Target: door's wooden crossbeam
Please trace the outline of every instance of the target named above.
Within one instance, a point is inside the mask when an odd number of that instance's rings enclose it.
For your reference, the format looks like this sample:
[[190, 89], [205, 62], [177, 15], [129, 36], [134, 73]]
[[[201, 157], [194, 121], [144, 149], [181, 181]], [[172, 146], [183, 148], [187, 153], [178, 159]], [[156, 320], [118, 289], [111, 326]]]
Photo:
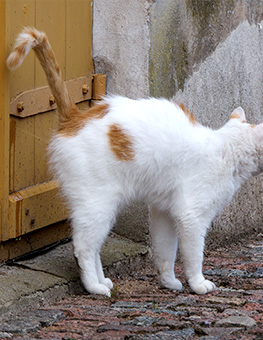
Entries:
[[[30, 90], [23, 92], [14, 98], [10, 103], [10, 114], [17, 117], [24, 118], [52, 110], [57, 108], [53, 95], [51, 93], [49, 86], [39, 88]], [[93, 75], [76, 78], [65, 82], [71, 97], [75, 103], [79, 103], [85, 101], [93, 99], [100, 99], [105, 93], [106, 80], [106, 76], [102, 74], [93, 74]]]
[[3, 241], [13, 238], [15, 238], [27, 233], [51, 224], [64, 220], [68, 217], [68, 212], [60, 197], [58, 184], [55, 180], [51, 180], [13, 193], [9, 195], [9, 228], [7, 233], [1, 236]]

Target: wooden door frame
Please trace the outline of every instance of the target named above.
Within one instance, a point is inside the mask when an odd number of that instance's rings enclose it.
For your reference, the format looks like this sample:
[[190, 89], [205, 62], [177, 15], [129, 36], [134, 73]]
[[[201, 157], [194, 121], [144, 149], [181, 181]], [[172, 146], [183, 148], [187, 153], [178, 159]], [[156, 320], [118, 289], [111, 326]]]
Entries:
[[8, 41], [7, 27], [8, 27], [6, 20], [7, 20], [6, 11], [6, 0], [0, 2], [0, 227], [1, 235], [5, 234], [8, 230], [9, 224], [8, 220], [9, 200], [9, 126], [10, 122], [9, 111], [9, 97], [8, 74], [6, 71], [6, 60]]

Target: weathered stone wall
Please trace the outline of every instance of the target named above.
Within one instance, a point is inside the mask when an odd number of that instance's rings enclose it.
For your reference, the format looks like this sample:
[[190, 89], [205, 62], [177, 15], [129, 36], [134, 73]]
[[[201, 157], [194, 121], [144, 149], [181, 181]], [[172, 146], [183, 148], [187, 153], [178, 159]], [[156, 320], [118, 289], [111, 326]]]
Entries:
[[[149, 96], [172, 98], [185, 104], [195, 115], [202, 124], [215, 128], [222, 126], [236, 106], [243, 106], [249, 122], [258, 123], [263, 120], [262, 106], [263, 102], [263, 2], [258, 0], [148, 0], [107, 0], [94, 0], [94, 59], [96, 71], [106, 73], [108, 77], [108, 93], [115, 93], [134, 98]], [[211, 243], [239, 237], [253, 231], [263, 232], [263, 216], [262, 206], [263, 190], [263, 180], [261, 176], [249, 181], [238, 193], [233, 201], [215, 221], [209, 239]], [[136, 206], [128, 214], [131, 218], [122, 217], [121, 228], [124, 232], [129, 229], [130, 220], [138, 220], [135, 226], [148, 224], [147, 209], [136, 217]], [[133, 226], [129, 233], [135, 233]]]

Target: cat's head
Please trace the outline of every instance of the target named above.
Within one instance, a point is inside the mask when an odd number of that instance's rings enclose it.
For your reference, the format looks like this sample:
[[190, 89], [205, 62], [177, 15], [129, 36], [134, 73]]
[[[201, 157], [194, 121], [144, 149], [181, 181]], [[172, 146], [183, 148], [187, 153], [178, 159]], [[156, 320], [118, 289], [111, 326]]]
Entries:
[[246, 135], [251, 137], [256, 153], [256, 157], [257, 171], [252, 175], [257, 175], [263, 172], [263, 123], [255, 125], [249, 124], [247, 122], [244, 110], [240, 107], [238, 107], [231, 113], [230, 118], [231, 121], [234, 120], [239, 123], [242, 123], [243, 128], [244, 126], [244, 131], [246, 131]]

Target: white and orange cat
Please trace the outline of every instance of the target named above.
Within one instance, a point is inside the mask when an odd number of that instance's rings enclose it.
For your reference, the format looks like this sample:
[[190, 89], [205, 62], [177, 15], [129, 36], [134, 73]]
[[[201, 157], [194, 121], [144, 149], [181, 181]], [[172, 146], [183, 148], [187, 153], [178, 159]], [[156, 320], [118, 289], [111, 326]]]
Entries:
[[30, 50], [34, 50], [46, 74], [48, 82], [58, 106], [59, 124], [58, 129], [50, 144], [51, 163], [70, 208], [73, 231], [74, 250], [81, 270], [83, 284], [90, 293], [109, 295], [113, 286], [112, 281], [104, 276], [99, 253], [102, 245], [113, 225], [120, 209], [131, 200], [142, 200], [151, 206], [151, 233], [155, 262], [159, 272], [161, 284], [169, 289], [182, 290], [182, 283], [175, 278], [174, 267], [178, 244], [182, 256], [186, 277], [192, 290], [199, 294], [204, 294], [215, 290], [215, 285], [204, 278], [202, 271], [203, 251], [206, 232], [212, 220], [231, 199], [234, 194], [247, 179], [262, 172], [263, 162], [263, 124], [254, 126], [247, 123], [243, 109], [238, 107], [231, 115], [227, 123], [217, 131], [200, 125], [183, 106], [164, 99], [148, 99], [136, 100], [120, 97], [107, 97], [100, 103], [85, 112], [80, 112], [70, 98], [52, 49], [45, 34], [33, 28], [25, 28], [18, 37], [13, 51], [7, 60], [8, 67], [13, 70], [20, 65]]

